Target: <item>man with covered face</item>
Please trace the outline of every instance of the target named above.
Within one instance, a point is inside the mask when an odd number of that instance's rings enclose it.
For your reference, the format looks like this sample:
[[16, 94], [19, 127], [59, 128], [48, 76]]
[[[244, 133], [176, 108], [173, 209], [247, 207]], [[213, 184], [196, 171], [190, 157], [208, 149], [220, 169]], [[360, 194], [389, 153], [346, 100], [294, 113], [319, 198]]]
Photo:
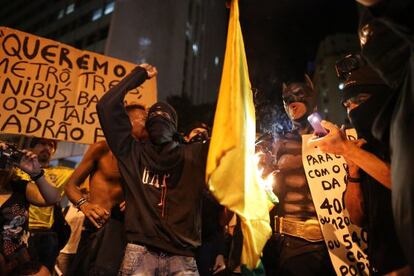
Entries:
[[372, 128], [373, 135], [382, 141], [389, 144], [392, 149], [391, 154], [391, 173], [393, 185], [392, 190], [392, 205], [397, 234], [411, 267], [414, 267], [414, 172], [413, 168], [414, 160], [414, 148], [412, 144], [414, 140], [414, 116], [413, 112], [414, 100], [414, 27], [413, 17], [414, 11], [414, 2], [410, 0], [396, 0], [392, 1], [378, 0], [356, 0], [367, 8], [361, 9], [359, 30], [358, 32], [360, 40], [362, 56], [367, 59], [370, 65], [379, 73], [381, 77], [393, 90], [383, 109], [379, 112]]
[[154, 77], [157, 73], [154, 67], [145, 64], [135, 68], [131, 73], [102, 97], [97, 105], [99, 119], [110, 149], [118, 160], [119, 169], [123, 179], [122, 183], [126, 201], [125, 222], [127, 245], [120, 275], [138, 275], [175, 274], [198, 275], [197, 269], [194, 257], [194, 249], [200, 245], [201, 237], [201, 199], [205, 176], [205, 166], [208, 148], [208, 144], [197, 143], [184, 145], [178, 142], [177, 125], [177, 115], [174, 109], [167, 103], [159, 102], [150, 107], [145, 125], [149, 136], [149, 141], [136, 141], [131, 134], [131, 125], [123, 104], [125, 94], [130, 90], [142, 84], [146, 79]]
[[274, 235], [265, 252], [275, 257], [266, 258], [271, 262], [277, 260], [277, 265], [271, 273], [277, 275], [333, 275], [334, 273], [318, 221], [317, 216], [302, 162], [302, 140], [301, 135], [313, 133], [312, 128], [306, 119], [316, 108], [316, 93], [309, 77], [305, 75], [305, 82], [294, 82], [283, 86], [282, 94], [285, 110], [293, 125], [290, 132], [280, 134], [274, 138], [272, 153], [274, 157], [274, 170], [275, 182], [274, 192], [278, 196], [280, 203], [277, 209], [272, 212]]
[[349, 141], [338, 127], [327, 121], [320, 123], [330, 132], [324, 137], [311, 140], [310, 144], [318, 147], [325, 152], [344, 156], [348, 165], [347, 186], [345, 196], [345, 203], [353, 223], [366, 228], [368, 232], [368, 256], [370, 263], [370, 267], [372, 275], [384, 275], [393, 272], [397, 275], [410, 275], [410, 270], [397, 238], [391, 205], [391, 189], [390, 160], [389, 147], [380, 142], [372, 135], [371, 131], [375, 118], [391, 93], [391, 88], [385, 84], [378, 74], [366, 65], [349, 72], [345, 81], [342, 96], [342, 102], [346, 109], [348, 116], [358, 135], [358, 141]]

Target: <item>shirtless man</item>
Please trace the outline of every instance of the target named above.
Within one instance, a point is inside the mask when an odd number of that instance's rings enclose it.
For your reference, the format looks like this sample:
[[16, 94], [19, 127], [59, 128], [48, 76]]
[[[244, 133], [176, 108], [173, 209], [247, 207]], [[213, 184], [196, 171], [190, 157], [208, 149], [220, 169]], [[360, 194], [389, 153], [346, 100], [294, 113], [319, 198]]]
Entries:
[[[100, 228], [109, 217], [110, 209], [123, 201], [122, 189], [120, 185], [120, 175], [117, 164], [117, 161], [108, 147], [106, 141], [100, 141], [90, 146], [84, 156], [81, 162], [65, 187], [65, 190], [69, 200], [79, 208], [96, 228]], [[79, 190], [79, 186], [85, 181], [88, 176], [90, 177], [89, 193], [89, 199], [79, 206], [78, 202], [84, 198]]]
[[[94, 233], [103, 226], [110, 217], [114, 218], [119, 221], [123, 220], [122, 215], [119, 211], [123, 208], [123, 193], [121, 185], [121, 176], [119, 172], [117, 161], [113, 155], [105, 141], [100, 141], [90, 146], [84, 156], [81, 162], [72, 175], [65, 187], [65, 191], [69, 199], [79, 210], [83, 212], [88, 220], [85, 220], [77, 255], [69, 272], [77, 273], [71, 269], [74, 267], [87, 269], [89, 264], [87, 251], [91, 242], [94, 238]], [[136, 104], [126, 106], [127, 111], [132, 125], [132, 134], [137, 139], [144, 139], [147, 135], [145, 128], [146, 113], [144, 107]], [[79, 187], [86, 180], [89, 175], [89, 199], [83, 197]]]

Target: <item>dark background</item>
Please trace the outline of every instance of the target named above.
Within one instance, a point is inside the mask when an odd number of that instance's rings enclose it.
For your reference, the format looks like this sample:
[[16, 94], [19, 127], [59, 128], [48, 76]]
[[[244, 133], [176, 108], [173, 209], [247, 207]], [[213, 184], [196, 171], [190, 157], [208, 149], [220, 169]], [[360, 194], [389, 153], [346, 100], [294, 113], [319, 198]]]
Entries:
[[[343, 33], [356, 35], [358, 26], [358, 9], [355, 1], [303, 0], [267, 0], [263, 1], [239, 0], [240, 5], [240, 19], [245, 45], [251, 83], [253, 88], [256, 111], [257, 127], [258, 132], [282, 132], [290, 129], [291, 124], [284, 111], [281, 96], [282, 82], [303, 81], [305, 72], [312, 78], [315, 68], [316, 55], [321, 41], [330, 35]], [[212, 126], [215, 103], [189, 106], [189, 100], [184, 97], [170, 97], [169, 101], [176, 107], [184, 120], [181, 124], [185, 132], [191, 128], [191, 121], [198, 120], [207, 122]]]
[[302, 80], [305, 72], [312, 76], [314, 68], [314, 62], [319, 44], [326, 36], [337, 33], [357, 33], [358, 19], [357, 6], [355, 1], [325, 0], [292, 0], [262, 1], [240, 0], [240, 19], [245, 42], [246, 51], [252, 85], [271, 99], [280, 102], [280, 87], [282, 82]]
[[[68, 44], [80, 49], [85, 49], [129, 61], [137, 64], [147, 62], [157, 66], [159, 73], [157, 80], [159, 100], [169, 100], [176, 107], [181, 119], [180, 128], [186, 131], [193, 122], [199, 120], [212, 123], [216, 99], [221, 77], [225, 46], [229, 11], [226, 7], [226, 0], [45, 0], [32, 1], [28, 0], [0, 0], [3, 7], [0, 11], [0, 25], [11, 27]], [[316, 67], [315, 60], [320, 42], [329, 35], [343, 33], [356, 34], [358, 17], [356, 2], [351, 0], [239, 0], [241, 25], [244, 37], [250, 77], [255, 97], [257, 120], [259, 124], [267, 120], [266, 125], [276, 122], [286, 125], [286, 118], [281, 105], [281, 92], [282, 82], [301, 81], [305, 72], [312, 77]], [[114, 7], [113, 12], [103, 13], [111, 3]]]

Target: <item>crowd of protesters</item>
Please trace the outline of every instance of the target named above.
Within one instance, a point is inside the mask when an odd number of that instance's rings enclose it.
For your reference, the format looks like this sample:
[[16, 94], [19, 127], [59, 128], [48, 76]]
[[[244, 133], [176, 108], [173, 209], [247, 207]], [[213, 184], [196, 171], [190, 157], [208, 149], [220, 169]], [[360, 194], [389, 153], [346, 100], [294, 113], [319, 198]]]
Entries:
[[[0, 142], [2, 180], [0, 190], [0, 275], [236, 275], [241, 273], [240, 260], [242, 238], [239, 218], [220, 205], [209, 191], [205, 182], [205, 166], [209, 146], [210, 126], [197, 122], [186, 135], [178, 132], [178, 115], [171, 105], [158, 101], [147, 110], [139, 104], [123, 104], [127, 92], [157, 75], [156, 67], [143, 63], [102, 96], [96, 107], [106, 140], [91, 145], [76, 169], [48, 166], [57, 146], [56, 141], [43, 138], [32, 138], [29, 149], [21, 151], [9, 144]], [[355, 141], [347, 140], [343, 129], [328, 121], [320, 122], [327, 134], [315, 133], [309, 144], [326, 153], [343, 156], [348, 165], [344, 201], [352, 222], [366, 229], [369, 235], [367, 253], [370, 264], [369, 269], [371, 275], [411, 275], [414, 264], [414, 186], [412, 173], [414, 120], [413, 108], [414, 90], [412, 82], [413, 66], [412, 12], [414, 5], [411, 1], [397, 1], [398, 5], [379, 0], [360, 1], [365, 7], [360, 24], [361, 52], [347, 56], [337, 62], [336, 71], [344, 85], [340, 100], [358, 137]], [[306, 74], [304, 79], [284, 84], [281, 93], [285, 111], [291, 122], [291, 130], [270, 135], [259, 135], [258, 149], [264, 153], [265, 174], [272, 174], [277, 184], [272, 187], [280, 202], [269, 213], [273, 234], [264, 249], [262, 257], [266, 275], [334, 275], [335, 271], [326, 246], [302, 160], [302, 135], [315, 132], [306, 117], [317, 110], [317, 92]], [[62, 208], [62, 200], [65, 196], [71, 202]]]

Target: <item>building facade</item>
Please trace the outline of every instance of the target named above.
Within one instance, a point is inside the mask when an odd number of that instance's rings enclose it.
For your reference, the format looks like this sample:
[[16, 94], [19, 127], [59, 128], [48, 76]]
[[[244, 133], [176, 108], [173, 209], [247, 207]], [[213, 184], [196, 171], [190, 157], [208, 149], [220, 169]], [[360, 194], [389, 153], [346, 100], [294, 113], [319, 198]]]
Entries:
[[67, 44], [79, 49], [84, 49], [103, 54], [110, 26], [112, 14], [115, 8], [115, 0], [62, 0], [58, 1], [48, 0], [38, 0], [34, 1], [20, 0], [10, 1], [4, 0], [0, 0], [2, 8], [0, 11], [0, 25], [12, 28], [54, 40]]

